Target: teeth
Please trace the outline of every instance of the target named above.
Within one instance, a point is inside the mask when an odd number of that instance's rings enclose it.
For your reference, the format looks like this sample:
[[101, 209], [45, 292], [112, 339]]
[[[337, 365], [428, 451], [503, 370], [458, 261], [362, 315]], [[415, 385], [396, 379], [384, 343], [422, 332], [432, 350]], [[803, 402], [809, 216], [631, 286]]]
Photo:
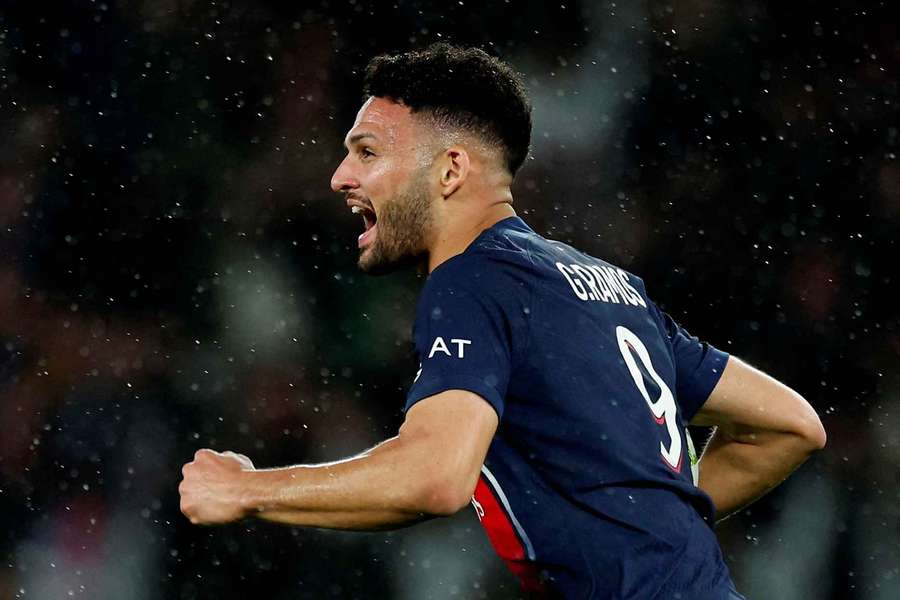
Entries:
[[354, 214], [359, 214], [363, 212], [363, 208], [359, 206], [352, 206], [350, 211]]

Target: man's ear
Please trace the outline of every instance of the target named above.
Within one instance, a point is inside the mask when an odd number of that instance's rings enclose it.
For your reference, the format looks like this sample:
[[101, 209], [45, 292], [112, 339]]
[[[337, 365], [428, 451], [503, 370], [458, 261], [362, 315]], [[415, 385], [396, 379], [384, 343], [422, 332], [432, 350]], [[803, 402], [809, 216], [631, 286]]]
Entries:
[[465, 149], [460, 146], [452, 146], [444, 152], [442, 158], [440, 176], [441, 193], [444, 198], [448, 198], [460, 188], [468, 177], [471, 168], [469, 155]]

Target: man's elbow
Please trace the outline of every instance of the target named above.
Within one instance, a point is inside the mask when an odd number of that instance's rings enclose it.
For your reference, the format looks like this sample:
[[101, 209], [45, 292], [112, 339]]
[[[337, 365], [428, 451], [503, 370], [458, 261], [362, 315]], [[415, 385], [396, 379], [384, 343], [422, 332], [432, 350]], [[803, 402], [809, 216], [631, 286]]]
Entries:
[[814, 417], [810, 423], [808, 423], [802, 435], [808, 444], [810, 453], [821, 450], [825, 447], [827, 440], [827, 435], [823, 425], [818, 417]]
[[422, 512], [436, 516], [449, 516], [458, 512], [471, 502], [474, 486], [469, 487], [466, 483], [450, 477], [433, 477], [423, 489], [420, 502]]
[[793, 433], [800, 437], [805, 449], [811, 454], [824, 448], [827, 441], [827, 436], [823, 424], [813, 409], [807, 404], [807, 410], [802, 412], [793, 428]]

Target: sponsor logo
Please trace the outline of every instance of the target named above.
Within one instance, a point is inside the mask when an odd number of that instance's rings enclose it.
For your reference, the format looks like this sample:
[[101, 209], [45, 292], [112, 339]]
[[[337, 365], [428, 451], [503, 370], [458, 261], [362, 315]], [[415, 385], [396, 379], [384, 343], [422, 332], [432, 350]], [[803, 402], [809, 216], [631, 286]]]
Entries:
[[[428, 356], [429, 360], [437, 353], [442, 353], [452, 357], [453, 355], [444, 339], [439, 336], [434, 341]], [[456, 345], [456, 357], [460, 359], [464, 359], [465, 347], [472, 344], [472, 340], [453, 338], [449, 340], [451, 345]]]

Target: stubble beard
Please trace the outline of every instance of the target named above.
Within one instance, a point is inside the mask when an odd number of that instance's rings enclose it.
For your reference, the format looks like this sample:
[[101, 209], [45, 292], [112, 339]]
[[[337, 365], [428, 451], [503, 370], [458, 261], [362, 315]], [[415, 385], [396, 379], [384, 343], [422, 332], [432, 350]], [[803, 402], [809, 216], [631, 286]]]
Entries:
[[383, 275], [405, 267], [418, 264], [427, 257], [426, 240], [432, 224], [432, 217], [425, 175], [426, 169], [421, 169], [412, 179], [406, 190], [400, 193], [379, 209], [377, 224], [378, 229], [376, 237], [372, 244], [361, 252], [358, 262], [359, 269], [370, 275]]

